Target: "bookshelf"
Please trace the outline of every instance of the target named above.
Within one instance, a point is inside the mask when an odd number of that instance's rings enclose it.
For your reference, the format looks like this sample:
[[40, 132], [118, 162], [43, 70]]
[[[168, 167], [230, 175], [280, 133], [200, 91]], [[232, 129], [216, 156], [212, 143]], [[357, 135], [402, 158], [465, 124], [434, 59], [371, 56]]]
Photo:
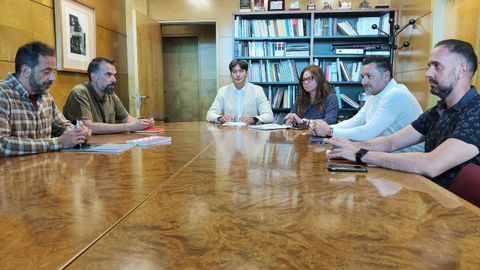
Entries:
[[395, 11], [391, 9], [362, 9], [356, 10], [297, 11], [233, 13], [234, 27], [233, 53], [235, 58], [246, 59], [249, 63], [249, 72], [248, 77], [250, 82], [262, 86], [276, 114], [288, 112], [295, 101], [295, 94], [298, 90], [298, 77], [302, 69], [309, 64], [316, 64], [321, 66], [328, 80], [338, 95], [341, 106], [339, 117], [348, 118], [352, 116], [358, 111], [359, 95], [362, 91], [360, 71], [364, 57], [375, 54], [384, 55], [393, 60], [392, 41], [387, 35], [370, 27], [375, 23], [382, 32], [392, 33]]

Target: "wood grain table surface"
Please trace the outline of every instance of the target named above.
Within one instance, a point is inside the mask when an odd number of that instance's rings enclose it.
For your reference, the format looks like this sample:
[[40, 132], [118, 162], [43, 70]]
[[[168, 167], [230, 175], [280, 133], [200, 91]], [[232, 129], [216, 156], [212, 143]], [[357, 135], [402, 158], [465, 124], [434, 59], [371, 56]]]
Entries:
[[[201, 122], [160, 124], [166, 130], [158, 135], [172, 137], [172, 143], [144, 148], [136, 147], [120, 154], [58, 152], [0, 159], [0, 269], [315, 269], [480, 269], [480, 212], [478, 208], [452, 194], [422, 176], [369, 166], [368, 173], [335, 173], [327, 171], [326, 146], [308, 144], [308, 137], [304, 131], [259, 131], [246, 128], [223, 127]], [[90, 141], [119, 143], [146, 135], [132, 134], [93, 136]]]

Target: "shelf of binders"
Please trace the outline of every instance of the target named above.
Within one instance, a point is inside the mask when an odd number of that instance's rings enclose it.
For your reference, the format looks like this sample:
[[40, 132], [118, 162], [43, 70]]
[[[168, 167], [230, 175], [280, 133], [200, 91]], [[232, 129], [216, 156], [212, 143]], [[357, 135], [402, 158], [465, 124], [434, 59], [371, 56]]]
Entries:
[[273, 14], [247, 13], [234, 13], [234, 35], [235, 39], [246, 38], [277, 38], [281, 37], [284, 38], [307, 37], [311, 36], [311, 27], [310, 23], [311, 19], [311, 13], [308, 12], [304, 13], [298, 12], [296, 13], [286, 12]]
[[234, 46], [234, 56], [237, 58], [272, 58], [299, 59], [303, 58], [310, 59], [310, 44], [308, 40], [299, 42], [284, 41], [242, 41], [236, 40]]
[[[298, 77], [302, 69], [310, 64], [318, 64], [323, 68], [329, 81], [339, 97], [340, 113], [341, 117], [351, 117], [358, 111], [359, 97], [362, 91], [360, 71], [363, 58], [368, 55], [377, 54], [392, 57], [392, 52], [388, 36], [381, 32], [392, 33], [393, 27], [389, 20], [394, 19], [395, 13], [392, 9], [365, 9], [363, 10], [347, 10], [297, 11], [233, 13], [234, 26], [233, 51], [234, 58], [246, 59], [249, 63], [249, 71], [248, 78], [250, 82], [262, 86], [272, 106], [273, 111], [277, 113], [286, 113], [294, 103], [296, 94], [298, 90]], [[375, 23], [381, 31], [371, 28]]]

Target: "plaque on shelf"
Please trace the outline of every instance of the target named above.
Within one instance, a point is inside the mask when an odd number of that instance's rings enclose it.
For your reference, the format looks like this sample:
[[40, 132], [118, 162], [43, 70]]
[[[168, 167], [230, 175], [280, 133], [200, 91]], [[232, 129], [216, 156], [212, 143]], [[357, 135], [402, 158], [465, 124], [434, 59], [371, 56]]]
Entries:
[[239, 11], [242, 12], [251, 12], [251, 0], [240, 0], [240, 7]]
[[292, 1], [290, 4], [289, 10], [296, 11], [300, 10], [300, 6], [299, 1]]
[[281, 11], [285, 10], [285, 0], [269, 0], [268, 6], [268, 10], [271, 11]]

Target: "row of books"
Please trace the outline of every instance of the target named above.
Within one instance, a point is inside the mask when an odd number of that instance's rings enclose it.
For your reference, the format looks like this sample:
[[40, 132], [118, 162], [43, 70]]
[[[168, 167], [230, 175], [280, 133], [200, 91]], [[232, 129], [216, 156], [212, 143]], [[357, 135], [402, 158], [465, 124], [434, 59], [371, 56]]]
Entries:
[[[234, 48], [234, 57], [269, 57], [273, 56], [277, 57], [290, 56], [294, 56], [309, 57], [310, 53], [310, 44], [305, 42], [263, 41], [235, 41]], [[348, 46], [344, 46], [340, 48], [336, 48], [332, 51], [337, 55], [380, 55], [391, 56], [390, 47], [385, 44], [349, 44]]]
[[332, 82], [359, 82], [361, 79], [361, 75], [360, 71], [362, 67], [362, 62], [344, 62], [338, 58], [332, 62], [327, 62], [325, 59], [321, 60], [315, 57], [314, 64], [319, 65], [323, 70], [325, 74], [327, 81]]
[[[291, 108], [295, 104], [298, 88], [297, 86], [275, 87], [270, 86], [264, 88], [269, 101], [272, 108]], [[351, 108], [360, 109], [360, 104], [343, 93], [341, 93], [339, 86], [335, 86], [334, 89], [338, 100], [338, 104], [339, 108]]]
[[290, 43], [282, 42], [260, 41], [235, 41], [234, 56], [237, 57], [253, 57], [276, 56], [303, 56], [308, 57], [310, 54], [310, 48], [309, 43]]
[[272, 108], [291, 108], [294, 103], [295, 103], [296, 95], [298, 87], [296, 86], [291, 85], [291, 86], [280, 87], [276, 87], [268, 86], [268, 88], [264, 88], [265, 91], [269, 101]]
[[301, 18], [283, 19], [242, 19], [239, 17], [235, 17], [235, 38], [252, 38], [275, 37], [299, 37], [310, 36], [310, 20]]
[[257, 62], [252, 62], [250, 59], [248, 73], [249, 81], [254, 82], [298, 82], [298, 72], [297, 67], [294, 60], [276, 61], [264, 60], [260, 60]]
[[379, 29], [387, 33], [391, 32], [390, 31], [389, 16], [390, 15], [386, 14], [380, 17], [370, 17], [348, 18], [319, 18], [315, 19], [314, 24], [314, 36], [325, 36], [348, 35], [378, 35], [380, 36], [385, 35], [376, 29], [372, 29], [372, 25], [376, 24]]

